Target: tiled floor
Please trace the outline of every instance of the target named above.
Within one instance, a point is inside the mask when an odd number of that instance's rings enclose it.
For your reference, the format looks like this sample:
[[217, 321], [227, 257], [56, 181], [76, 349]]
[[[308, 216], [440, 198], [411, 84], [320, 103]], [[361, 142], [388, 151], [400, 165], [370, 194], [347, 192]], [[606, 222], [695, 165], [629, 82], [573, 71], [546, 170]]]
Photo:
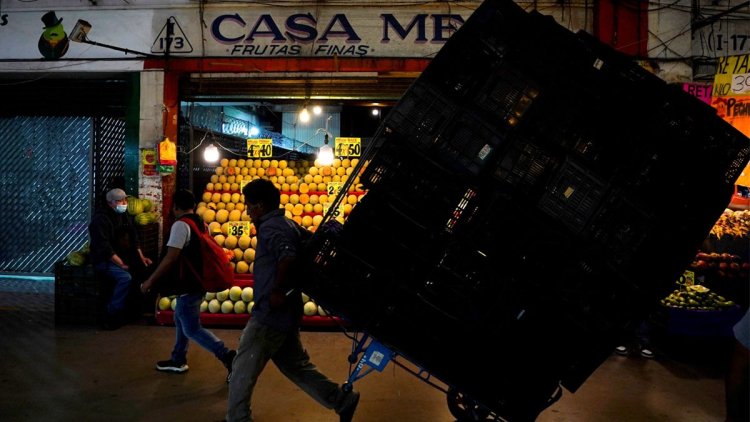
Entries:
[[[220, 362], [198, 346], [192, 346], [189, 355], [190, 371], [179, 375], [161, 373], [154, 370], [155, 360], [167, 358], [173, 342], [173, 327], [134, 323], [115, 331], [101, 331], [92, 326], [56, 327], [54, 323], [54, 302], [53, 283], [48, 279], [32, 280], [0, 277], [0, 421], [215, 421], [223, 418], [226, 399], [225, 371]], [[685, 421], [720, 422], [724, 420], [724, 397], [721, 352], [710, 351], [703, 359], [678, 360], [664, 355], [654, 360], [612, 355], [575, 394], [566, 391], [560, 401], [542, 413], [538, 420], [544, 422], [570, 421], [581, 422], [619, 421]], [[382, 373], [371, 373], [354, 384], [363, 396], [354, 420], [358, 422], [446, 422], [454, 420], [447, 407], [444, 393], [391, 363]], [[260, 379], [253, 402], [256, 422], [307, 422], [338, 421], [336, 415], [314, 402], [270, 365]], [[313, 361], [333, 379], [343, 381], [348, 375], [351, 343], [342, 332], [305, 331], [301, 334]], [[240, 328], [222, 328], [212, 330], [231, 347], [237, 347]]]

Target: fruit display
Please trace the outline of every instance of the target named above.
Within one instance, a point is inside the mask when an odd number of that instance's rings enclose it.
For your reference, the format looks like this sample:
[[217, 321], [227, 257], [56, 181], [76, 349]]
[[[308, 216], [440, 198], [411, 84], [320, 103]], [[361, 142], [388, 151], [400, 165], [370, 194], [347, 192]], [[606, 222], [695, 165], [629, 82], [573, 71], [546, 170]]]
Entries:
[[713, 311], [735, 307], [735, 303], [712, 291], [707, 287], [700, 285], [689, 285], [684, 288], [676, 289], [668, 296], [661, 300], [661, 304], [668, 307], [692, 310]]
[[134, 217], [135, 224], [141, 225], [145, 225], [159, 221], [159, 214], [153, 211], [153, 202], [146, 198], [140, 198], [132, 196], [127, 197], [128, 204], [127, 213]]
[[715, 223], [705, 241], [687, 269], [694, 272], [697, 280], [717, 293], [738, 302], [741, 307], [746, 307], [750, 298], [750, 210], [734, 210], [726, 209]]
[[76, 251], [72, 251], [67, 255], [65, 259], [65, 263], [72, 266], [81, 266], [85, 265], [88, 261], [90, 248], [89, 241], [86, 241], [83, 247]]
[[720, 238], [724, 236], [735, 237], [746, 237], [750, 231], [750, 210], [739, 210], [735, 211], [728, 209], [726, 209], [712, 228], [710, 234]]
[[[359, 159], [335, 159], [330, 166], [325, 166], [316, 161], [312, 163], [304, 160], [294, 161], [271, 159], [225, 159], [221, 160], [205, 189], [195, 211], [206, 223], [215, 241], [225, 249], [233, 264], [237, 274], [252, 274], [257, 242], [257, 232], [249, 217], [244, 211], [245, 207], [241, 187], [247, 182], [261, 178], [271, 181], [280, 191], [280, 208], [284, 209], [286, 216], [310, 231], [315, 231], [321, 222], [328, 207], [335, 199], [334, 192], [350, 178], [355, 177], [347, 191], [338, 194], [344, 195], [339, 205], [343, 215], [336, 217], [342, 223], [364, 194], [358, 175], [351, 176]], [[238, 231], [232, 227], [235, 222], [248, 222], [249, 232]]]
[[750, 263], [743, 261], [741, 256], [735, 254], [711, 252], [713, 253], [698, 252], [690, 265], [690, 269], [700, 276], [703, 276], [711, 280], [717, 279], [724, 279], [744, 281], [748, 281], [748, 276], [750, 273]]
[[[247, 275], [238, 276], [238, 284], [228, 289], [217, 292], [207, 292], [200, 306], [201, 323], [205, 325], [244, 325], [250, 317], [254, 303], [254, 294], [251, 277]], [[301, 293], [302, 298], [303, 324], [307, 326], [311, 325], [324, 326], [334, 325], [338, 323], [338, 319], [334, 317], [329, 317], [327, 312], [305, 293]], [[156, 304], [157, 309], [156, 316], [157, 322], [163, 325], [168, 324], [173, 324], [173, 314], [176, 304], [176, 295], [158, 297]]]

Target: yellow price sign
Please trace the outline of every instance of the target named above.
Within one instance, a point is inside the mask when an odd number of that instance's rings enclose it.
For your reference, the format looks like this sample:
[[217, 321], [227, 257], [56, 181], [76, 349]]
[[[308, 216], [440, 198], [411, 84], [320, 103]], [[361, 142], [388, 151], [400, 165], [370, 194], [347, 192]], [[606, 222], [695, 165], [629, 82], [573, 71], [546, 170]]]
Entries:
[[684, 280], [684, 284], [687, 286], [691, 286], [695, 284], [695, 274], [694, 272], [689, 270], [685, 270], [683, 274]]
[[335, 137], [334, 156], [345, 157], [359, 157], [361, 154], [361, 139], [357, 137]]
[[272, 156], [272, 139], [254, 139], [250, 138], [252, 139], [247, 139], [247, 158], [267, 158]]
[[244, 186], [251, 182], [252, 181], [248, 179], [244, 179], [240, 181], [240, 192], [241, 194], [244, 189]]
[[[337, 209], [333, 212], [333, 218], [343, 217], [344, 215], [344, 205], [343, 203], [339, 203], [339, 205]], [[323, 215], [327, 215], [331, 206], [332, 203], [324, 203], [323, 206]]]
[[330, 197], [335, 197], [341, 190], [343, 183], [341, 182], [328, 182], [327, 185], [327, 195]]
[[232, 221], [228, 222], [227, 233], [228, 235], [232, 235], [238, 237], [245, 235], [250, 235], [250, 221]]

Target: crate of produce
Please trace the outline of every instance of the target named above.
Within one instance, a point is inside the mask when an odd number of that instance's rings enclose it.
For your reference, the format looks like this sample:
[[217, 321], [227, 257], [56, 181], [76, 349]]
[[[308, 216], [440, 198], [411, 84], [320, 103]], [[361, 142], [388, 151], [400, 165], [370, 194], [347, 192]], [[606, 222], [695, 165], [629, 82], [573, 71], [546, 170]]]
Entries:
[[63, 324], [96, 324], [104, 311], [107, 294], [106, 287], [95, 276], [95, 271], [91, 265], [77, 266], [70, 265], [64, 261], [59, 261], [54, 265], [55, 285], [55, 322]]
[[144, 255], [156, 262], [159, 258], [160, 251], [159, 246], [159, 223], [150, 223], [143, 225], [137, 225], [137, 229], [139, 241], [139, 245]]

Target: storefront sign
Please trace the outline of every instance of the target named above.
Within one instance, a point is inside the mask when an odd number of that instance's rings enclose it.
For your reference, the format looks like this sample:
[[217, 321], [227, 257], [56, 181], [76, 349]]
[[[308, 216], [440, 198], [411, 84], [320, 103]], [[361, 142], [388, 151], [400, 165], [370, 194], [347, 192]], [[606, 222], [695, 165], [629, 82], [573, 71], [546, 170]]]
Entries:
[[718, 61], [717, 72], [714, 78], [713, 97], [747, 96], [750, 95], [750, 55], [743, 55], [741, 56], [718, 57]]
[[[312, 8], [269, 7], [265, 4], [234, 4], [203, 9], [197, 5], [163, 8], [125, 7], [116, 9], [68, 7], [54, 11], [56, 19], [68, 34], [80, 19], [91, 25], [85, 37], [99, 45], [69, 41], [68, 50], [61, 59], [143, 58], [147, 54], [181, 57], [390, 57], [429, 57], [437, 53], [445, 42], [460, 28], [481, 2], [469, 2], [458, 8], [444, 2], [432, 2], [421, 4], [374, 4], [370, 7], [344, 7], [337, 5], [316, 5]], [[9, 11], [3, 7], [3, 25], [0, 29], [0, 59], [41, 59], [38, 42], [45, 24], [42, 18], [51, 11], [20, 5]], [[130, 64], [113, 62], [113, 66], [126, 66], [130, 69]]]
[[695, 97], [708, 104], [711, 104], [711, 100], [712, 92], [713, 85], [696, 83], [683, 83], [683, 90], [689, 94]]

